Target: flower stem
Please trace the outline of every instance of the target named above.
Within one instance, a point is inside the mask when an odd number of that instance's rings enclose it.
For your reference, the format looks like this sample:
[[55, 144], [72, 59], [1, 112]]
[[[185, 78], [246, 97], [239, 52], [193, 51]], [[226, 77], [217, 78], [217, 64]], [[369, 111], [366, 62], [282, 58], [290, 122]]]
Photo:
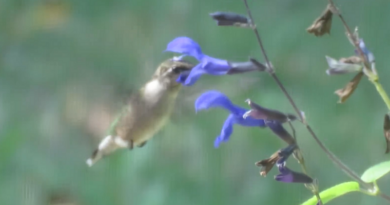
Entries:
[[378, 80], [374, 81], [370, 81], [373, 83], [382, 99], [386, 105], [388, 110], [390, 111], [390, 100], [388, 95]]
[[[269, 60], [262, 42], [258, 31], [255, 25], [250, 9], [248, 5], [247, 0], [243, 0], [246, 8], [249, 19], [253, 25], [252, 27], [260, 47], [267, 65], [269, 70], [270, 75], [271, 75], [289, 101], [292, 106], [299, 117], [311, 135], [315, 140], [320, 147], [337, 166], [353, 179], [360, 183], [362, 185], [369, 189], [370, 189], [374, 186], [370, 183], [365, 183], [356, 173], [347, 166], [330, 151], [321, 141], [304, 118], [300, 110], [292, 98], [287, 91], [284, 86], [275, 73], [274, 69]], [[358, 46], [360, 50], [361, 51], [360, 47]]]
[[390, 202], [390, 196], [387, 195], [381, 192], [377, 195], [384, 199]]

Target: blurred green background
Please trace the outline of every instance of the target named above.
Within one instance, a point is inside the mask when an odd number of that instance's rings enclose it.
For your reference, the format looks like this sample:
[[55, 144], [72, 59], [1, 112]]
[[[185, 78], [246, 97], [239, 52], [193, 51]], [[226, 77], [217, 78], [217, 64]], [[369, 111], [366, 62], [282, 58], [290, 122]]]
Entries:
[[[214, 139], [219, 133], [227, 113], [219, 109], [194, 113], [193, 102], [204, 90], [215, 89], [224, 92], [237, 104], [245, 106], [244, 100], [249, 98], [264, 106], [288, 112], [294, 111], [268, 74], [254, 73], [222, 77], [205, 75], [195, 86], [183, 88], [170, 123], [142, 149], [119, 151], [89, 169], [84, 162], [105, 134], [110, 122], [128, 94], [139, 87], [149, 79], [159, 63], [172, 55], [162, 52], [169, 41], [178, 36], [185, 35], [197, 40], [206, 54], [235, 61], [245, 61], [250, 55], [263, 61], [253, 33], [246, 29], [218, 27], [207, 14], [216, 11], [246, 12], [240, 0], [111, 0], [0, 0], [0, 205], [72, 204], [78, 205], [221, 204], [227, 205], [240, 204], [297, 204], [312, 196], [301, 184], [285, 184], [274, 181], [275, 169], [264, 179], [253, 162], [267, 158], [285, 144], [267, 129], [245, 128], [236, 126], [231, 140], [216, 150], [213, 146]], [[357, 90], [345, 104], [337, 104], [338, 97], [332, 93], [346, 84], [353, 76], [326, 76], [325, 54], [337, 58], [353, 55], [353, 49], [345, 37], [344, 31], [339, 19], [334, 19], [331, 34], [319, 39], [304, 31], [326, 6], [326, 1], [268, 0], [249, 0], [258, 27], [271, 60], [278, 74], [318, 135], [329, 148], [359, 174], [372, 165], [389, 158], [384, 154], [385, 144], [382, 127], [386, 107], [368, 81], [363, 79]], [[389, 48], [389, 2], [384, 0], [368, 1], [345, 0], [336, 2], [351, 26], [359, 26], [360, 34], [376, 57], [377, 67], [385, 89], [390, 92]], [[310, 173], [319, 180], [321, 190], [349, 179], [329, 161], [301, 124], [295, 122], [299, 142], [305, 156]], [[331, 204], [385, 204], [385, 200], [354, 193], [331, 202]], [[385, 177], [379, 182], [383, 192], [390, 194], [390, 177]], [[292, 160], [289, 164], [296, 171], [300, 167]]]

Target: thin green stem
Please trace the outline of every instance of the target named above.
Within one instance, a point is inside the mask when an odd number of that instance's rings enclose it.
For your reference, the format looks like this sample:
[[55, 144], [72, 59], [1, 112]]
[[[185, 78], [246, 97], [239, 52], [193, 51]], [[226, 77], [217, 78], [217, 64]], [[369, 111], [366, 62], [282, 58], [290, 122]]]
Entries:
[[252, 27], [258, 42], [269, 70], [269, 72], [284, 94], [287, 98], [297, 114], [311, 135], [315, 140], [320, 147], [337, 166], [353, 179], [360, 183], [362, 185], [369, 189], [373, 188], [372, 184], [364, 182], [356, 173], [347, 166], [332, 153], [321, 141], [314, 132], [310, 126], [306, 121], [303, 116], [300, 110], [281, 82], [277, 76], [274, 72], [274, 69], [270, 62], [260, 37], [260, 35], [255, 25], [250, 9], [248, 5], [247, 0], [243, 0], [247, 11], [248, 16], [253, 26]]
[[386, 105], [388, 110], [390, 111], [390, 100], [388, 95], [379, 82], [380, 81], [370, 81], [373, 83], [382, 99]]

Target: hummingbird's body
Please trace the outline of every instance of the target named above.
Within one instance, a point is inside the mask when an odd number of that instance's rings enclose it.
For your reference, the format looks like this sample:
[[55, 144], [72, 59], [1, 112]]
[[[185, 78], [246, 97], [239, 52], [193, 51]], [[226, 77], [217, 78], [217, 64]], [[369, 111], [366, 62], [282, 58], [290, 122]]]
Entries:
[[168, 119], [173, 108], [181, 85], [175, 81], [182, 71], [189, 71], [192, 67], [192, 65], [184, 62], [170, 59], [161, 64], [150, 81], [136, 93], [130, 97], [129, 101], [118, 118], [114, 123], [112, 131], [109, 136], [105, 137], [100, 143], [97, 149], [93, 153], [91, 158], [87, 160], [87, 164], [91, 166], [97, 161], [104, 156], [107, 155], [120, 148], [128, 148], [132, 149], [135, 146], [141, 147], [163, 127]]

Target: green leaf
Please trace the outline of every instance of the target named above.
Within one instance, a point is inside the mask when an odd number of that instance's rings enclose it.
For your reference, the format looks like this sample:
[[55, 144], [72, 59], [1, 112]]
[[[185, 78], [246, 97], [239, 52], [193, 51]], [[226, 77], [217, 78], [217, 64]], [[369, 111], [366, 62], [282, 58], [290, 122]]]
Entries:
[[[320, 195], [323, 204], [325, 204], [332, 200], [333, 199], [343, 195], [350, 192], [356, 191], [360, 191], [360, 188], [358, 183], [353, 181], [349, 182], [345, 182], [334, 186], [328, 189], [321, 192]], [[309, 199], [305, 202], [300, 205], [316, 205], [317, 203], [317, 199], [314, 195], [313, 197]]]
[[362, 180], [366, 182], [373, 182], [382, 177], [390, 171], [390, 161], [385, 161], [387, 162], [382, 162], [371, 167], [366, 170], [361, 177]]

